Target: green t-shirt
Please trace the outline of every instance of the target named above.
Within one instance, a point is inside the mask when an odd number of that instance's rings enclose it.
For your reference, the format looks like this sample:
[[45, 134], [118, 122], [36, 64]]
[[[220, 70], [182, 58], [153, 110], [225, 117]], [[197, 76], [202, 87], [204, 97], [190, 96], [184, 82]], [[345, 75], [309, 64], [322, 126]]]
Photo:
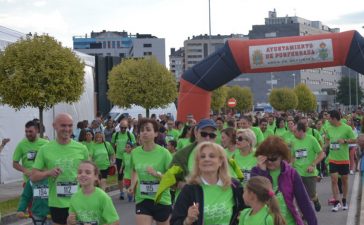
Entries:
[[194, 148], [190, 154], [188, 158], [187, 169], [188, 167], [189, 173], [192, 172], [195, 164], [195, 158], [196, 152], [196, 148]]
[[115, 145], [116, 145], [116, 158], [118, 159], [122, 159], [123, 153], [125, 150], [126, 143], [127, 143], [129, 139], [128, 134], [129, 133], [131, 141], [132, 142], [135, 144], [136, 144], [135, 138], [134, 134], [128, 131], [124, 132], [126, 133], [117, 132], [113, 134], [111, 143]]
[[291, 141], [291, 149], [292, 157], [294, 157], [293, 167], [294, 167], [300, 176], [305, 177], [311, 177], [316, 176], [319, 174], [315, 166], [313, 173], [308, 173], [307, 170], [308, 167], [311, 166], [317, 156], [322, 150], [318, 142], [312, 135], [307, 135], [307, 133], [303, 139], [297, 139], [295, 136]]
[[182, 138], [178, 139], [178, 140], [176, 149], [179, 150], [191, 144], [190, 138]]
[[93, 193], [89, 195], [85, 195], [81, 189], [74, 194], [71, 198], [69, 210], [69, 213], [76, 213], [76, 219], [78, 223], [87, 224], [85, 223], [101, 225], [106, 224], [110, 224], [119, 221], [119, 216], [115, 208], [111, 198], [101, 189], [96, 187]]
[[264, 139], [264, 140], [270, 136], [274, 135], [273, 131], [272, 130], [267, 128], [264, 133], [262, 130], [262, 132]]
[[94, 141], [90, 141], [90, 142], [83, 141], [82, 144], [86, 146], [89, 152], [90, 152], [94, 144], [95, 144]]
[[56, 168], [60, 168], [62, 172], [58, 177], [49, 177], [49, 207], [67, 208], [69, 207], [70, 199], [71, 195], [77, 191], [78, 187], [76, 177], [77, 179], [77, 172], [79, 165], [81, 161], [88, 160], [89, 156], [87, 148], [82, 144], [72, 140], [67, 144], [59, 144], [57, 141], [53, 140], [41, 147], [38, 152], [33, 168], [40, 170], [50, 170]]
[[328, 127], [326, 136], [330, 141], [330, 147], [329, 162], [331, 162], [341, 164], [349, 164], [349, 148], [348, 144], [339, 144], [338, 145], [337, 140], [342, 139], [355, 139], [355, 137], [351, 127], [343, 123], [340, 124], [342, 125], [335, 127], [337, 126], [332, 126]]
[[113, 148], [109, 142], [105, 142], [103, 143], [94, 143], [91, 149], [89, 149], [89, 152], [91, 160], [95, 163], [100, 170], [104, 170], [108, 169], [109, 166], [110, 168], [110, 158], [114, 153], [114, 152]]
[[251, 127], [250, 129], [253, 131], [256, 137], [256, 146], [254, 147], [260, 146], [258, 145], [264, 141], [264, 136], [262, 132], [259, 127]]
[[276, 127], [276, 122], [275, 121], [271, 124], [268, 123], [267, 125], [267, 129], [269, 129], [273, 131], [274, 131], [274, 130]]
[[236, 152], [239, 152], [239, 149], [236, 148], [234, 151], [231, 151], [227, 148], [225, 148], [225, 152], [227, 156], [227, 159], [232, 158]]
[[257, 165], [257, 159], [254, 155], [254, 152], [249, 153], [248, 155], [244, 156], [241, 155], [240, 151], [236, 151], [236, 152], [233, 157], [244, 175], [244, 179], [243, 182], [245, 183], [250, 179], [251, 169], [255, 166]]
[[180, 132], [178, 130], [174, 129], [170, 130], [167, 130], [167, 134], [165, 139], [168, 144], [168, 141], [173, 140], [177, 141], [176, 142], [178, 141], [178, 136], [179, 138]]
[[[162, 174], [166, 172], [172, 159], [172, 157], [168, 150], [156, 144], [153, 150], [149, 151], [145, 151], [142, 146], [135, 148], [131, 153], [131, 166], [134, 171], [136, 171], [138, 178], [138, 182], [135, 199], [137, 204], [146, 199], [154, 200], [154, 198], [158, 188], [160, 180], [147, 172], [147, 167], [151, 167], [158, 172], [162, 173]], [[166, 205], [171, 205], [171, 198], [169, 188], [163, 192], [160, 203]]]
[[222, 186], [216, 185], [212, 185], [202, 184], [204, 204], [204, 225], [217, 225], [215, 224], [224, 225], [229, 225], [233, 210], [234, 203], [233, 198], [233, 193], [231, 188], [224, 190]]
[[319, 146], [323, 146], [323, 139], [320, 133], [317, 129], [308, 128], [306, 132], [306, 134], [313, 136], [318, 142], [321, 145]]
[[[31, 170], [35, 160], [37, 153], [41, 146], [42, 146], [47, 143], [48, 143], [48, 140], [40, 138], [37, 138], [34, 142], [30, 142], [28, 139], [24, 138], [17, 145], [13, 155], [13, 161], [17, 162], [21, 161], [22, 166], [27, 169]], [[29, 179], [24, 173], [23, 175], [23, 179], [26, 183]]]
[[294, 137], [294, 135], [291, 131], [287, 130], [282, 137], [283, 139], [286, 143], [287, 145], [288, 143], [289, 147], [291, 147], [290, 144], [291, 141]]
[[221, 130], [216, 130], [216, 135], [217, 135], [215, 140], [215, 144], [216, 143], [220, 145], [221, 145], [221, 143], [222, 135]]
[[131, 179], [131, 153], [124, 152], [123, 155], [123, 165], [125, 166], [124, 169], [124, 178], [127, 179]]
[[276, 129], [272, 131], [274, 131], [274, 135], [278, 136], [279, 137], [283, 138], [283, 137], [287, 131], [286, 128], [276, 128]]
[[285, 218], [286, 222], [287, 225], [296, 225], [295, 220], [293, 216], [289, 210], [285, 202], [283, 194], [279, 191], [278, 180], [278, 178], [281, 172], [279, 167], [279, 169], [269, 171], [270, 175], [272, 178], [272, 183], [273, 189], [275, 193], [276, 197], [278, 201], [282, 216]]
[[274, 225], [274, 220], [273, 216], [269, 213], [269, 209], [266, 205], [260, 209], [256, 214], [252, 215], [251, 216], [252, 209], [250, 208], [245, 209], [241, 212], [239, 220], [239, 225]]

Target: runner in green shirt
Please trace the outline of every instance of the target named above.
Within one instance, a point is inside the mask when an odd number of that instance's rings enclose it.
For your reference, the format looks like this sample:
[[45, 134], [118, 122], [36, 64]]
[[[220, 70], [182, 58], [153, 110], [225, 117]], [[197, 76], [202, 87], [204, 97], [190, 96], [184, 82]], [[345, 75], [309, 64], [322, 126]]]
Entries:
[[192, 143], [190, 139], [193, 131], [193, 127], [189, 126], [190, 125], [185, 125], [181, 133], [181, 134], [178, 139], [177, 146], [177, 151], [191, 144]]
[[222, 117], [218, 117], [215, 122], [216, 124], [217, 129], [216, 131], [217, 137], [216, 135], [215, 143], [220, 144], [221, 146], [222, 142], [222, 131], [224, 128], [224, 119]]
[[[14, 152], [13, 157], [13, 168], [23, 173], [23, 178], [25, 184], [28, 181], [37, 153], [41, 146], [49, 142], [47, 140], [37, 137], [38, 131], [37, 123], [32, 120], [25, 123], [25, 135], [26, 137], [19, 142]], [[20, 163], [21, 160], [21, 165]]]
[[249, 129], [253, 131], [255, 135], [256, 139], [255, 144], [253, 147], [258, 147], [261, 142], [263, 142], [264, 138], [263, 134], [259, 128], [257, 127], [253, 127], [252, 124], [252, 118], [249, 116], [244, 116], [239, 120], [243, 123], [242, 124], [243, 129]]
[[95, 142], [89, 151], [90, 157], [92, 161], [96, 164], [100, 171], [101, 177], [100, 181], [100, 185], [101, 189], [105, 190], [107, 185], [106, 180], [108, 176], [109, 170], [109, 166], [114, 165], [115, 159], [115, 154], [114, 150], [112, 146], [109, 142], [104, 141], [104, 137], [103, 133], [99, 132], [96, 132], [95, 137]]
[[167, 132], [165, 140], [167, 144], [169, 140], [175, 140], [177, 143], [178, 139], [178, 138], [180, 134], [179, 130], [175, 129], [175, 124], [173, 120], [169, 119], [167, 122]]
[[94, 135], [95, 135], [92, 130], [87, 128], [86, 131], [86, 133], [85, 140], [81, 142], [81, 143], [87, 147], [88, 151], [91, 151], [92, 147], [93, 149], [94, 141]]
[[73, 130], [73, 121], [71, 116], [65, 113], [61, 113], [55, 117], [53, 125], [56, 132], [56, 140], [50, 142], [42, 146], [38, 152], [35, 162], [33, 166], [32, 174], [30, 178], [32, 182], [40, 181], [48, 177], [49, 181], [49, 205], [53, 223], [56, 224], [66, 224], [66, 220], [68, 215], [68, 210], [70, 203], [70, 197], [77, 191], [78, 187], [77, 180], [76, 181], [78, 167], [81, 161], [89, 159], [89, 154], [87, 148], [80, 143], [73, 141], [71, 137]]
[[131, 166], [132, 170], [131, 185], [129, 189], [128, 188], [129, 193], [133, 193], [136, 186], [135, 201], [136, 199], [136, 217], [137, 225], [152, 225], [154, 219], [158, 224], [165, 225], [169, 224], [170, 213], [172, 209], [171, 204], [171, 197], [169, 188], [163, 192], [159, 203], [154, 203], [155, 196], [163, 173], [167, 170], [172, 157], [168, 150], [156, 144], [155, 143], [155, 139], [158, 135], [158, 125], [156, 121], [152, 119], [142, 119], [139, 123], [140, 140], [143, 145], [134, 149], [131, 154]]
[[317, 141], [312, 135], [308, 135], [306, 131], [306, 123], [298, 122], [295, 129], [294, 133], [295, 137], [290, 140], [293, 166], [302, 178], [304, 184], [307, 192], [314, 204], [316, 212], [319, 212], [321, 208], [321, 205], [318, 198], [316, 190], [316, 180], [318, 173], [316, 166], [318, 164], [322, 161], [325, 156], [325, 154]]
[[268, 137], [272, 135], [274, 135], [273, 130], [269, 129], [268, 128], [268, 121], [264, 118], [263, 117], [260, 121], [259, 127], [261, 131], [263, 134], [264, 140]]
[[95, 187], [98, 180], [98, 176], [99, 172], [97, 166], [93, 163], [89, 161], [83, 161], [78, 168], [78, 172], [77, 179], [79, 183], [81, 188], [71, 197], [69, 211], [69, 215], [67, 219], [67, 224], [71, 225], [82, 224], [86, 224], [105, 225], [103, 224], [118, 225], [119, 223], [119, 217], [117, 212], [114, 206], [111, 198], [102, 189]]
[[354, 134], [351, 127], [341, 122], [340, 121], [340, 113], [335, 110], [329, 111], [330, 117], [329, 121], [331, 125], [327, 128], [326, 143], [325, 147], [330, 147], [329, 160], [329, 167], [331, 178], [331, 183], [333, 195], [335, 202], [334, 206], [332, 209], [333, 212], [337, 212], [341, 207], [339, 199], [338, 180], [338, 175], [341, 175], [342, 185], [343, 190], [342, 203], [342, 209], [347, 211], [348, 207], [346, 200], [348, 192], [349, 185], [348, 181], [349, 167], [349, 144], [352, 144], [356, 142]]
[[123, 173], [119, 173], [119, 171], [124, 171], [121, 169], [123, 166], [123, 152], [124, 154], [126, 144], [128, 141], [134, 143], [132, 144], [136, 144], [135, 135], [134, 137], [133, 133], [128, 130], [128, 120], [124, 119], [122, 120], [121, 120], [119, 125], [120, 131], [113, 134], [111, 142], [115, 149], [116, 153], [116, 158], [115, 162], [117, 167], [118, 175], [118, 183], [120, 194], [119, 198], [120, 200], [124, 200], [123, 182], [123, 178], [124, 174]]
[[251, 207], [243, 210], [240, 215], [239, 221], [239, 225], [280, 225], [285, 224], [285, 220], [280, 211], [278, 202], [273, 190], [271, 182], [266, 178], [261, 176], [257, 176], [251, 178], [247, 183], [243, 195], [244, 201], [247, 205]]
[[287, 131], [287, 128], [285, 126], [285, 121], [282, 117], [278, 117], [280, 118], [277, 118], [276, 122], [276, 126], [273, 131], [274, 135], [278, 136], [279, 137], [283, 138], [283, 137]]

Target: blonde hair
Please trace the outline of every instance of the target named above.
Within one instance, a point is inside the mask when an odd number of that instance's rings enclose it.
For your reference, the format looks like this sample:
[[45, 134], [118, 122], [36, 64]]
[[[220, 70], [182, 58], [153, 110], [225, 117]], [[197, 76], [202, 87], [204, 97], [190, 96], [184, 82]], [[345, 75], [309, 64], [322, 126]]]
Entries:
[[281, 213], [278, 201], [273, 191], [271, 182], [268, 178], [261, 176], [257, 176], [253, 177], [247, 182], [245, 191], [253, 192], [256, 196], [258, 201], [265, 204], [269, 207], [270, 214], [272, 214], [274, 218], [274, 225], [285, 225], [286, 223], [285, 219], [284, 218]]
[[221, 165], [217, 172], [217, 174], [218, 178], [222, 181], [223, 185], [222, 185], [224, 189], [227, 189], [231, 184], [231, 177], [229, 176], [228, 169], [228, 163], [226, 154], [224, 149], [219, 145], [215, 143], [209, 142], [203, 142], [199, 144], [198, 144], [196, 148], [196, 151], [194, 163], [194, 167], [187, 181], [190, 184], [194, 184], [201, 185], [202, 183], [201, 177], [201, 172], [199, 167], [200, 157], [201, 154], [203, 149], [208, 148], [213, 149], [221, 161]]
[[256, 146], [257, 142], [255, 133], [250, 129], [238, 129], [236, 133], [237, 138], [238, 137], [240, 133], [241, 134], [243, 138], [248, 140], [250, 142], [251, 146], [251, 148], [254, 148]]

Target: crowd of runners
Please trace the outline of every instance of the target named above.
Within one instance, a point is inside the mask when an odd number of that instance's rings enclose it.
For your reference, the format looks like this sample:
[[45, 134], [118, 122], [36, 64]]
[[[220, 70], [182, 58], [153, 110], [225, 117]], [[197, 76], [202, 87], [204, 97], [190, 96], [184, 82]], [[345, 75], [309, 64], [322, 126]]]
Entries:
[[[24, 189], [19, 205], [18, 216], [25, 217], [29, 213], [35, 224], [50, 223], [49, 216], [54, 224], [124, 224], [106, 191], [108, 176], [116, 176], [120, 193], [119, 200], [135, 203], [136, 225], [166, 224], [181, 225], [201, 224], [208, 225], [251, 224], [294, 225], [317, 225], [316, 214], [320, 212], [322, 199], [316, 194], [316, 184], [324, 177], [331, 177], [332, 211], [348, 210], [347, 198], [349, 187], [348, 176], [355, 173], [359, 167], [360, 149], [357, 144], [364, 143], [362, 132], [363, 113], [360, 109], [342, 116], [340, 111], [332, 110], [319, 113], [307, 114], [298, 112], [286, 113], [250, 113], [239, 116], [231, 115], [214, 115], [196, 122], [192, 114], [187, 115], [185, 122], [177, 121], [164, 115], [147, 118], [122, 118], [118, 121], [97, 117], [89, 125], [88, 121], [78, 121], [76, 130], [71, 115], [63, 113], [56, 116], [53, 123], [56, 134], [55, 140], [49, 140], [39, 137], [40, 120], [33, 120], [25, 123], [25, 138], [18, 143], [13, 156], [13, 168], [23, 173]], [[0, 151], [9, 140], [4, 138]]]

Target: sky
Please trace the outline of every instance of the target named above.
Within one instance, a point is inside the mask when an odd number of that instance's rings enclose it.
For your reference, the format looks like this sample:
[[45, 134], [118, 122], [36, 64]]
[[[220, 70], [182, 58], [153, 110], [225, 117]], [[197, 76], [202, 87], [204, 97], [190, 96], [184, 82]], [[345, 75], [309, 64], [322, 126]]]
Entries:
[[[166, 56], [167, 60], [171, 47], [178, 48], [183, 46], [183, 41], [194, 35], [209, 34], [209, 0], [70, 0], [0, 0], [0, 25], [25, 33], [46, 33], [54, 37], [65, 46], [72, 48], [72, 37], [88, 35], [93, 31], [98, 32], [103, 30], [114, 31], [126, 31], [133, 34], [139, 33], [144, 34], [151, 34], [160, 38], [165, 38], [166, 44]], [[248, 34], [253, 25], [264, 24], [264, 18], [268, 17], [268, 11], [276, 10], [278, 17], [295, 15], [313, 21], [320, 21], [331, 28], [338, 28], [342, 31], [357, 30], [364, 36], [364, 5], [361, 0], [329, 1], [309, 0], [210, 0], [211, 12], [211, 35], [222, 34]]]

